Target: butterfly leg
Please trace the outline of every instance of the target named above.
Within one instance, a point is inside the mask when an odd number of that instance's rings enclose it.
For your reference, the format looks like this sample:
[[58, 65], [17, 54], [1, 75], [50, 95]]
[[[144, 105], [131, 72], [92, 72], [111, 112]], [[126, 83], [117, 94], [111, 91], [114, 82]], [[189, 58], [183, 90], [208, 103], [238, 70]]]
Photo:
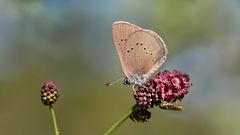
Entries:
[[147, 87], [137, 84], [133, 84], [132, 87], [135, 93], [136, 93], [136, 92], [139, 88], [140, 87], [145, 88], [143, 89], [147, 90]]
[[135, 94], [137, 89], [138, 91], [139, 86], [137, 84], [136, 84], [132, 85], [132, 87]]

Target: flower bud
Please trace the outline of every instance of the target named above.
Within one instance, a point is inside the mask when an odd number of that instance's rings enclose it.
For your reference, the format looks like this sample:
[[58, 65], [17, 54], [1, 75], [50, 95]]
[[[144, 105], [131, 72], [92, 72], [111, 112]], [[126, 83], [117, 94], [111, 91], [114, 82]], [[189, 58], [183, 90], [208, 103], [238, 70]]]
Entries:
[[45, 105], [50, 105], [54, 104], [57, 100], [57, 99], [59, 96], [59, 92], [57, 87], [54, 83], [53, 81], [49, 81], [45, 83], [41, 88], [40, 92], [41, 94], [40, 93], [42, 103]]

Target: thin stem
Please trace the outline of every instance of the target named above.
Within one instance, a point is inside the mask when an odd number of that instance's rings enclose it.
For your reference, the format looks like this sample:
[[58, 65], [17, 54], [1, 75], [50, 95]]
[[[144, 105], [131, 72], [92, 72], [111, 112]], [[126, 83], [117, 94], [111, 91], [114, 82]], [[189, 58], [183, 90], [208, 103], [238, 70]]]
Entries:
[[55, 113], [52, 105], [49, 105], [50, 113], [53, 124], [54, 130], [54, 135], [59, 135], [59, 133], [57, 125]]
[[135, 105], [130, 109], [132, 110], [130, 110], [124, 115], [114, 124], [103, 134], [105, 135], [109, 135], [115, 130], [125, 121], [129, 118], [130, 115], [138, 109], [138, 107], [139, 106]]

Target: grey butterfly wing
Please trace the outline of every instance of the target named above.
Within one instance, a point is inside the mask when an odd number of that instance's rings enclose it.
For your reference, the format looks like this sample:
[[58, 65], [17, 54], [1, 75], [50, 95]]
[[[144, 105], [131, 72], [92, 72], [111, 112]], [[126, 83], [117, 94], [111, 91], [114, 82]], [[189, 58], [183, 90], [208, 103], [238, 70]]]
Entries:
[[123, 61], [126, 61], [126, 59], [124, 59], [123, 53], [125, 52], [126, 44], [127, 39], [131, 33], [132, 34], [135, 31], [141, 29], [143, 29], [135, 25], [128, 22], [120, 21], [117, 22], [114, 22], [112, 26], [112, 30], [113, 38], [115, 46], [118, 56], [120, 60], [121, 65], [125, 74], [126, 74], [125, 70], [127, 65], [123, 63], [125, 62]]
[[154, 32], [150, 30], [143, 29], [137, 30], [130, 34], [124, 47], [122, 51], [123, 51], [121, 56], [124, 61], [122, 61], [123, 69], [129, 80], [137, 84], [142, 84], [144, 83], [152, 77], [163, 63], [165, 62], [167, 53], [167, 49], [165, 44], [161, 37], [159, 36]]

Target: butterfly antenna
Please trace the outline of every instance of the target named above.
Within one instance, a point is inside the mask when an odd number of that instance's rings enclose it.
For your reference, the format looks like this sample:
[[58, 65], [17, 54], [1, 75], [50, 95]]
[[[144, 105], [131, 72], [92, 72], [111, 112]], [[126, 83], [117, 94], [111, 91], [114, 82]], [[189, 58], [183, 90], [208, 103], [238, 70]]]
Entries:
[[111, 82], [105, 84], [106, 86], [110, 86], [116, 83], [117, 82], [122, 81], [120, 80], [124, 80], [124, 76], [123, 78], [120, 78]]

